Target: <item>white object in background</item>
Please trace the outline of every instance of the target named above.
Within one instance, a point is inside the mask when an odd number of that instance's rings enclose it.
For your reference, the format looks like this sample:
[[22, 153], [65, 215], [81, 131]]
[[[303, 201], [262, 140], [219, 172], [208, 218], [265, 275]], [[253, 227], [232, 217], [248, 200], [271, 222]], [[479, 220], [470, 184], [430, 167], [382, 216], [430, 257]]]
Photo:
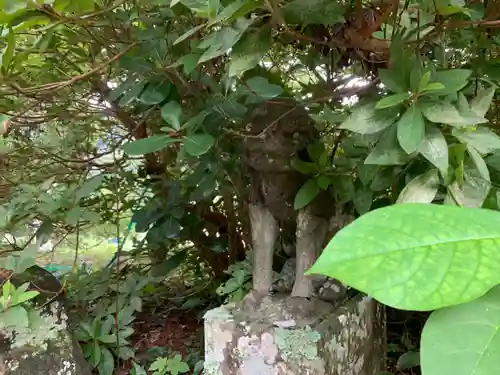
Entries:
[[52, 240], [49, 240], [41, 246], [40, 247], [38, 251], [44, 253], [52, 252], [54, 248], [54, 246], [51, 241]]

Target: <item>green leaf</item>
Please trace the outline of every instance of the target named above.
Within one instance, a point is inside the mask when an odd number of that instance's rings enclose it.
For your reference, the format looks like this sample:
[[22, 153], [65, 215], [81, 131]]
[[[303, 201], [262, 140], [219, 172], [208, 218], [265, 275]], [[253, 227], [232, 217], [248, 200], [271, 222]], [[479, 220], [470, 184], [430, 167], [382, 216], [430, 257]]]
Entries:
[[426, 124], [426, 133], [424, 138], [420, 144], [418, 150], [426, 159], [436, 167], [445, 179], [448, 174], [449, 158], [448, 149], [448, 145], [443, 135], [437, 126], [433, 124]]
[[424, 73], [420, 79], [419, 84], [419, 91], [421, 92], [425, 90], [428, 86], [431, 77], [431, 73], [432, 72], [428, 71]]
[[147, 375], [147, 373], [145, 369], [134, 361], [133, 360], [132, 365], [131, 375]]
[[407, 109], [399, 121], [397, 127], [397, 137], [400, 145], [406, 153], [410, 154], [416, 151], [421, 143], [425, 136], [425, 122], [421, 111], [416, 102], [412, 106]]
[[319, 193], [321, 188], [317, 185], [316, 179], [312, 178], [307, 181], [298, 191], [295, 197], [294, 202], [294, 210], [298, 210], [305, 207], [314, 200]]
[[175, 45], [187, 39], [195, 34], [206, 26], [205, 24], [201, 24], [189, 30], [183, 34], [178, 38], [174, 41], [173, 45]]
[[123, 148], [124, 152], [132, 156], [142, 155], [159, 151], [171, 144], [178, 142], [178, 139], [172, 138], [166, 135], [155, 135], [149, 137], [130, 142], [124, 145]]
[[391, 167], [382, 167], [377, 169], [379, 170], [374, 177], [370, 185], [370, 189], [375, 192], [384, 191], [391, 187], [394, 183], [396, 175], [400, 173], [400, 168], [396, 167], [397, 168]]
[[439, 178], [437, 170], [433, 169], [416, 177], [409, 182], [402, 191], [397, 199], [397, 203], [431, 203], [436, 196], [439, 186]]
[[269, 49], [271, 44], [271, 27], [263, 27], [258, 32], [252, 33], [246, 33], [238, 43], [234, 47], [231, 52], [228, 73], [230, 77], [234, 76], [238, 76], [255, 67], [263, 58]]
[[189, 371], [189, 366], [183, 361], [181, 356], [177, 354], [172, 359], [168, 359], [167, 362], [167, 367], [171, 375], [177, 375], [183, 373], [185, 373]]
[[315, 142], [310, 144], [307, 147], [308, 154], [313, 162], [318, 164], [316, 165], [320, 166], [324, 167], [328, 157], [328, 153], [325, 149], [324, 143], [320, 142]]
[[160, 103], [164, 101], [170, 95], [172, 88], [172, 84], [167, 81], [161, 81], [157, 82], [152, 82], [148, 83], [141, 94], [138, 99], [143, 103], [147, 105], [155, 105]]
[[483, 375], [496, 374], [500, 372], [500, 363], [498, 359], [500, 355], [500, 332], [498, 328], [500, 324], [500, 287], [497, 286], [478, 299], [470, 302], [455, 306], [449, 307], [433, 312], [424, 325], [421, 340], [421, 365], [422, 373], [428, 375]]
[[199, 60], [198, 63], [202, 63], [218, 57], [226, 53], [233, 48], [243, 35], [247, 29], [254, 21], [252, 18], [242, 18], [237, 19], [233, 27], [225, 27], [221, 30], [216, 31], [215, 33], [211, 34], [201, 42], [198, 48], [204, 48], [208, 47]]
[[296, 170], [302, 174], [308, 175], [310, 174], [314, 174], [317, 172], [317, 168], [315, 164], [314, 163], [306, 162], [296, 158], [297, 159], [292, 159], [291, 166]]
[[356, 107], [351, 114], [338, 128], [348, 130], [362, 134], [371, 134], [379, 132], [387, 128], [395, 122], [396, 118], [386, 116], [376, 113], [375, 105], [372, 103]]
[[209, 19], [214, 19], [217, 14], [219, 13], [221, 4], [219, 0], [208, 0], [208, 11]]
[[430, 83], [421, 91], [424, 93], [428, 91], [433, 91], [440, 90], [444, 88], [444, 85], [440, 83], [436, 82], [432, 83]]
[[400, 165], [405, 164], [408, 160], [408, 156], [404, 150], [399, 145], [397, 138], [397, 126], [393, 126], [386, 130], [381, 136], [380, 140], [367, 157], [364, 162], [365, 164], [384, 165]]
[[102, 356], [97, 367], [98, 370], [100, 375], [113, 375], [114, 371], [115, 363], [112, 353], [105, 346], [101, 346], [100, 348], [101, 350]]
[[128, 342], [126, 343], [122, 343], [120, 347], [116, 350], [116, 356], [120, 359], [125, 361], [129, 361], [128, 360], [136, 357], [135, 350], [133, 349], [129, 346], [127, 346]]
[[138, 98], [145, 87], [145, 83], [136, 83], [130, 90], [123, 94], [118, 103], [119, 107], [124, 107], [130, 104]]
[[490, 179], [490, 175], [486, 162], [476, 150], [470, 146], [467, 146], [467, 150], [469, 154], [481, 177], [485, 179], [487, 181], [491, 181]]
[[85, 342], [91, 340], [91, 336], [85, 331], [79, 327], [78, 326], [74, 332], [75, 338], [75, 339], [80, 342]]
[[418, 352], [414, 352], [410, 351], [403, 354], [398, 358], [397, 365], [398, 370], [402, 371], [407, 370], [411, 368], [416, 367], [420, 365], [420, 353]]
[[472, 73], [472, 70], [460, 69], [449, 69], [435, 72], [432, 78], [433, 82], [437, 82], [443, 84], [445, 88], [438, 90], [434, 90], [426, 94], [428, 95], [439, 96], [443, 96], [455, 93], [459, 91], [467, 85], [469, 77]]
[[292, 0], [284, 5], [281, 10], [287, 23], [298, 24], [302, 25], [317, 24], [327, 26], [332, 26], [337, 23], [343, 23], [345, 20], [343, 15], [344, 11], [343, 7], [339, 4], [328, 0]]
[[478, 208], [482, 206], [490, 191], [491, 187], [491, 182], [483, 177], [477, 168], [473, 160], [468, 160], [463, 166], [463, 182], [455, 181], [448, 186], [448, 191], [455, 203], [463, 207], [474, 208]]
[[488, 111], [489, 108], [492, 102], [492, 100], [496, 90], [494, 87], [487, 89], [481, 89], [473, 100], [471, 101], [470, 106], [471, 110], [478, 116], [484, 117]]
[[457, 104], [459, 112], [462, 113], [467, 113], [471, 111], [470, 106], [465, 95], [461, 92], [459, 92], [457, 96], [457, 100], [458, 104]]
[[90, 195], [96, 191], [105, 179], [105, 175], [101, 174], [85, 181], [75, 192], [74, 194], [74, 198], [76, 202], [80, 201], [81, 199]]
[[79, 206], [75, 206], [77, 207], [74, 207], [70, 210], [64, 213], [64, 217], [65, 223], [71, 226], [77, 226], [79, 222], [84, 211], [84, 208], [83, 208]]
[[496, 151], [498, 152], [495, 152], [491, 155], [484, 158], [485, 161], [487, 165], [491, 168], [495, 170], [495, 172], [500, 172], [500, 152]]
[[245, 1], [243, 0], [238, 0], [232, 2], [223, 9], [209, 24], [209, 26], [216, 25], [214, 24], [222, 23], [230, 19], [245, 5]]
[[180, 130], [181, 126], [180, 122], [180, 118], [182, 114], [182, 110], [179, 104], [175, 101], [171, 101], [161, 107], [161, 114], [164, 120], [170, 125], [171, 125], [174, 130]]
[[417, 93], [419, 92], [420, 84], [421, 80], [424, 75], [424, 70], [422, 65], [420, 61], [417, 59], [413, 68], [410, 73], [410, 88], [412, 92]]
[[484, 127], [478, 127], [474, 129], [453, 129], [452, 135], [463, 143], [472, 147], [477, 150], [481, 154], [487, 154], [500, 149], [500, 137], [488, 128]]
[[471, 301], [481, 296], [500, 281], [500, 254], [497, 249], [500, 238], [500, 214], [495, 211], [428, 204], [397, 204], [372, 211], [362, 216], [335, 235], [308, 274], [319, 274], [335, 278], [391, 307], [408, 310], [432, 310]]
[[[126, 327], [122, 329], [121, 329], [119, 333], [119, 336], [125, 338], [132, 336], [135, 331], [134, 330], [132, 327]], [[135, 312], [135, 307], [133, 306], [131, 306], [133, 309]]]
[[390, 91], [398, 93], [403, 93], [407, 91], [407, 86], [405, 81], [398, 72], [393, 70], [387, 69], [379, 69], [378, 71], [379, 77], [383, 85], [387, 87]]
[[254, 95], [256, 95], [265, 99], [271, 99], [277, 97], [283, 93], [283, 88], [277, 85], [271, 84], [268, 81], [268, 80], [262, 77], [253, 77], [245, 81], [248, 87]]
[[193, 156], [200, 156], [206, 153], [211, 149], [215, 142], [214, 137], [209, 134], [195, 134], [184, 137], [184, 145], [186, 152]]
[[101, 342], [107, 344], [115, 344], [117, 341], [117, 336], [114, 334], [105, 334], [100, 336], [99, 335], [98, 340]]
[[11, 282], [9, 281], [11, 280], [8, 280], [4, 282], [2, 286], [2, 298], [3, 296], [4, 300], [8, 300], [11, 294], [14, 292], [15, 288]]
[[19, 274], [24, 272], [36, 264], [35, 259], [37, 251], [39, 247], [34, 244], [30, 244], [32, 245], [27, 246], [22, 252], [18, 260], [15, 272]]
[[332, 180], [330, 176], [324, 175], [319, 175], [316, 180], [318, 185], [322, 190], [326, 190], [330, 185], [332, 182]]
[[184, 73], [188, 75], [194, 71], [198, 64], [198, 62], [201, 56], [201, 54], [192, 53], [184, 56], [180, 58], [177, 62], [178, 64], [183, 65], [183, 69]]
[[18, 296], [17, 296], [14, 298], [16, 302], [16, 304], [21, 304], [30, 300], [36, 297], [41, 294], [37, 291], [27, 291]]
[[208, 116], [209, 112], [207, 111], [201, 111], [196, 115], [185, 122], [181, 127], [182, 130], [187, 130], [191, 131], [191, 132], [196, 130], [198, 126], [202, 125], [203, 124], [206, 117]]
[[409, 99], [410, 95], [409, 93], [399, 93], [401, 94], [396, 94], [388, 96], [382, 99], [377, 102], [375, 108], [378, 109], [382, 109], [392, 107], [400, 104]]
[[149, 371], [160, 371], [162, 372], [167, 369], [167, 358], [163, 357], [159, 357], [161, 358], [158, 358], [153, 362], [149, 368]]
[[169, 238], [174, 239], [178, 237], [182, 227], [178, 220], [176, 220], [173, 216], [169, 216], [165, 221], [161, 227], [163, 236], [167, 238]]
[[474, 125], [488, 122], [485, 118], [478, 116], [460, 113], [453, 105], [445, 101], [421, 101], [420, 106], [422, 112], [427, 119], [432, 122], [446, 124], [459, 127], [463, 127], [469, 125]]
[[1, 54], [2, 62], [2, 68], [6, 71], [11, 63], [14, 56], [14, 54], [16, 43], [16, 36], [15, 32], [11, 29], [10, 28], [8, 35], [7, 42], [7, 46], [4, 51], [3, 50]]
[[373, 192], [367, 187], [363, 187], [355, 192], [353, 202], [357, 212], [361, 215], [367, 213], [370, 209], [373, 203], [373, 197], [374, 199]]
[[108, 315], [102, 324], [101, 328], [101, 332], [105, 334], [106, 334], [110, 333], [112, 328], [114, 325], [114, 318], [112, 315]]

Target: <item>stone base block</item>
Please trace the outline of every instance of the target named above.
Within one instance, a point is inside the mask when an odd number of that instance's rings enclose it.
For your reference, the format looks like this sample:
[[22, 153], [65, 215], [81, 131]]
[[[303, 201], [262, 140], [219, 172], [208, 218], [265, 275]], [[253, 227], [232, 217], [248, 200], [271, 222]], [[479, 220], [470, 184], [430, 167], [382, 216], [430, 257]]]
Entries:
[[227, 305], [208, 311], [205, 317], [205, 375], [376, 375], [384, 368], [386, 351], [385, 309], [374, 300], [366, 296], [358, 295], [339, 307], [319, 300], [298, 299], [287, 296], [268, 296], [255, 303], [244, 302], [237, 305]]
[[[79, 345], [72, 334], [74, 330], [76, 319], [65, 306], [66, 300], [60, 294], [62, 287], [55, 277], [40, 267], [32, 267], [24, 273], [11, 279], [16, 288], [28, 281], [38, 290], [43, 292], [35, 299], [35, 305], [31, 307], [29, 326], [10, 326], [3, 321], [0, 312], [0, 375], [92, 375]], [[4, 281], [0, 279], [0, 286]]]

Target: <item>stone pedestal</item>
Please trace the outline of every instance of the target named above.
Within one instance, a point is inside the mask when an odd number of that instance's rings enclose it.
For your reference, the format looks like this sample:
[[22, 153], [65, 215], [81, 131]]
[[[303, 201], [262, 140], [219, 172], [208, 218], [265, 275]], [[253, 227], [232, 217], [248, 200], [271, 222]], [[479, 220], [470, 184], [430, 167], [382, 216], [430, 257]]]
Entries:
[[[7, 326], [0, 321], [0, 375], [30, 375], [34, 374], [47, 375], [91, 375], [91, 372], [85, 360], [80, 347], [72, 335], [74, 328], [74, 321], [66, 308], [64, 297], [60, 295], [61, 286], [55, 277], [40, 267], [34, 266], [24, 273], [13, 278], [11, 282], [17, 287], [28, 281], [34, 288], [42, 293], [34, 300], [37, 312], [35, 321], [30, 318], [30, 323], [29, 327], [15, 326]], [[4, 282], [0, 277], [0, 286]]]
[[317, 300], [298, 299], [287, 296], [269, 296], [254, 304], [246, 302], [236, 305], [227, 305], [208, 311], [205, 317], [205, 375], [375, 375], [383, 369], [386, 353], [385, 312], [382, 306], [369, 297], [359, 295], [339, 306]]

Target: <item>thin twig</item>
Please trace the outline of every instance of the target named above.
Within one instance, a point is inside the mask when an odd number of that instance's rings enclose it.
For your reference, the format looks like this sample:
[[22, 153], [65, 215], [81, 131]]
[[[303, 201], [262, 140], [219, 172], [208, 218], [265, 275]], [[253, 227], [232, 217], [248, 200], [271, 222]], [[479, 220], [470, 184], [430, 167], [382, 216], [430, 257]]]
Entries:
[[55, 91], [71, 85], [92, 75], [98, 72], [120, 58], [124, 55], [131, 49], [137, 45], [137, 43], [133, 43], [128, 46], [121, 52], [117, 54], [108, 60], [100, 64], [86, 73], [73, 77], [70, 80], [35, 86], [23, 88], [16, 84], [11, 84], [20, 92], [24, 94], [33, 93], [39, 93], [45, 91]]

